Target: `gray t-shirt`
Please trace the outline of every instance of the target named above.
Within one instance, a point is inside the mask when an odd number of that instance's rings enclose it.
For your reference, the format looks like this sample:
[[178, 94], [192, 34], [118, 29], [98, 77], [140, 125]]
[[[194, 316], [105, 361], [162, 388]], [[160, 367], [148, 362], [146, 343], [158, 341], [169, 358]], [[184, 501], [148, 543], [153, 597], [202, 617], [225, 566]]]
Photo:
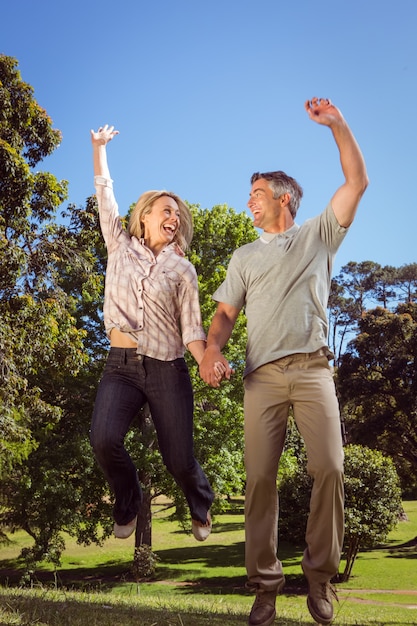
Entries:
[[248, 339], [246, 353], [246, 365], [244, 376], [264, 364], [295, 353], [310, 353], [327, 346], [328, 323], [327, 318], [327, 307], [334, 256], [346, 234], [347, 228], [339, 226], [330, 203], [323, 212], [300, 226], [296, 224], [283, 233], [275, 234], [265, 233], [258, 239], [237, 249], [233, 254], [228, 267], [226, 279], [213, 295], [213, 300], [226, 303], [240, 309], [244, 307], [247, 320]]

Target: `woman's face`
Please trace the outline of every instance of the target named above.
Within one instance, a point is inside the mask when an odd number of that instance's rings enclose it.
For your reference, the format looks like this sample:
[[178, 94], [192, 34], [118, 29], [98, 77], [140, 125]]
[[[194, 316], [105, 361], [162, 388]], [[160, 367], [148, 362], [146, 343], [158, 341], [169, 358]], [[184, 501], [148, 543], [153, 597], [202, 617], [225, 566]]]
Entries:
[[152, 206], [151, 211], [143, 216], [142, 222], [144, 226], [144, 237], [146, 245], [156, 253], [173, 241], [180, 225], [180, 211], [177, 202], [172, 198], [168, 196], [161, 196], [155, 200]]

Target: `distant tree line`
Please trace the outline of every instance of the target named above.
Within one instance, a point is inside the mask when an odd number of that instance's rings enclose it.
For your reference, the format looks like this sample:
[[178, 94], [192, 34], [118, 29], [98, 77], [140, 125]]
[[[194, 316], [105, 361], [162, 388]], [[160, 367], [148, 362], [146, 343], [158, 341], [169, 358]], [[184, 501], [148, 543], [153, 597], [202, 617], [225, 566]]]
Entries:
[[407, 264], [397, 268], [390, 266], [383, 266], [370, 260], [359, 263], [351, 262], [344, 266], [336, 277], [332, 279], [331, 290], [328, 307], [329, 319], [329, 344], [334, 353], [336, 365], [340, 364], [341, 356], [344, 352], [348, 343], [359, 329], [359, 323], [365, 312], [380, 307], [395, 312], [401, 304], [411, 304], [417, 302], [417, 263]]

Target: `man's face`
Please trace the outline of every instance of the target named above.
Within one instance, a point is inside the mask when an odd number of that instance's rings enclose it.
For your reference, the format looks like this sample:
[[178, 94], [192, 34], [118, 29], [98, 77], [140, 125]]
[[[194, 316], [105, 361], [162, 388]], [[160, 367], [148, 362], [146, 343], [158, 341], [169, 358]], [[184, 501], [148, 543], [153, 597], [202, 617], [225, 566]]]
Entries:
[[274, 198], [272, 189], [270, 187], [267, 180], [263, 179], [259, 179], [253, 183], [250, 193], [247, 205], [253, 215], [253, 223], [255, 227], [268, 231], [274, 232], [274, 228], [277, 219], [280, 213], [282, 204], [280, 198]]

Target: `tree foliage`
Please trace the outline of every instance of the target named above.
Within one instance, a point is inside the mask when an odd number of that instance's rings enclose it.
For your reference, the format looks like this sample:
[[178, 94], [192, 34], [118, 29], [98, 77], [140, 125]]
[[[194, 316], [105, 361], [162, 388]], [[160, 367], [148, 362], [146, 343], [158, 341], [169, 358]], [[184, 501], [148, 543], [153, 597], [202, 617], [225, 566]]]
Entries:
[[341, 581], [349, 580], [356, 557], [360, 549], [372, 548], [386, 540], [388, 534], [397, 524], [402, 510], [400, 481], [392, 459], [381, 452], [358, 445], [348, 445], [345, 449], [345, 522], [346, 526], [344, 543], [346, 564], [344, 571], [341, 575]]
[[329, 344], [336, 357], [335, 363], [338, 365], [349, 341], [354, 337], [358, 330], [358, 324], [362, 316], [366, 311], [379, 306], [392, 311], [401, 303], [405, 304], [417, 302], [417, 264], [410, 264], [395, 268], [391, 266], [382, 266], [371, 261], [365, 261], [360, 263], [350, 262], [342, 268], [339, 274], [332, 281], [328, 307], [329, 317]]
[[415, 489], [416, 483], [417, 451], [417, 303], [399, 304], [394, 313], [380, 307], [366, 312], [359, 322], [359, 333], [351, 342], [342, 358], [337, 374], [338, 387], [343, 411], [350, 441], [360, 443], [384, 452], [392, 457], [400, 474], [404, 488]]
[[[102, 277], [96, 273], [97, 265], [90, 234], [80, 230], [79, 213], [71, 207], [67, 211], [68, 225], [58, 224], [58, 208], [67, 196], [67, 183], [38, 168], [41, 161], [60, 144], [61, 133], [54, 129], [50, 118], [34, 99], [32, 87], [23, 82], [15, 59], [1, 55], [0, 62], [0, 265], [0, 414], [1, 436], [0, 493], [2, 504], [0, 521], [3, 527], [24, 529], [34, 538], [34, 547], [26, 553], [27, 561], [48, 558], [56, 562], [62, 549], [61, 530], [67, 530], [82, 538], [94, 517], [94, 499], [101, 503], [103, 490], [95, 488], [97, 480], [89, 485], [89, 477], [95, 471], [91, 457], [87, 451], [88, 421], [91, 409], [91, 375], [96, 365], [89, 370], [89, 356], [86, 344], [90, 334], [82, 319], [87, 306], [101, 297]], [[82, 220], [89, 219], [97, 231], [97, 212], [90, 206], [83, 214]]]
[[[243, 465], [243, 388], [242, 379], [245, 362], [246, 344], [246, 320], [243, 311], [238, 317], [231, 337], [224, 352], [235, 372], [230, 381], [224, 382], [219, 390], [208, 387], [199, 377], [197, 365], [190, 360], [189, 364], [195, 395], [195, 441], [197, 456], [203, 463], [215, 492], [222, 496], [242, 493], [245, 479]], [[224, 280], [231, 255], [235, 249], [255, 239], [257, 235], [250, 218], [245, 213], [238, 213], [225, 205], [214, 206], [211, 210], [193, 207], [194, 235], [190, 259], [196, 268], [199, 280], [200, 298], [202, 313], [207, 332], [217, 304], [211, 296]], [[220, 506], [224, 499], [219, 499], [216, 506]]]
[[416, 452], [417, 413], [416, 408], [416, 344], [417, 264], [409, 264], [396, 268], [367, 261], [362, 263], [350, 263], [343, 267], [339, 275], [333, 280], [329, 303], [329, 318], [330, 322], [329, 343], [336, 356], [335, 363], [336, 379], [341, 405], [343, 419], [347, 427], [349, 441], [378, 449], [392, 457], [400, 476], [404, 495], [411, 498], [417, 493]]

